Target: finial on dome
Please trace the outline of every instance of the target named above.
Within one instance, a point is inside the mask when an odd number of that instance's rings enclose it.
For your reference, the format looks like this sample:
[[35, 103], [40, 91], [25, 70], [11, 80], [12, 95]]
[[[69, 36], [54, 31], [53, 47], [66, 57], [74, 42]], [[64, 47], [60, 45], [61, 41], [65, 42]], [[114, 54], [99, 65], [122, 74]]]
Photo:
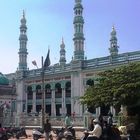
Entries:
[[115, 30], [115, 26], [113, 24], [112, 29], [113, 30]]
[[25, 18], [25, 11], [23, 9], [23, 18]]
[[62, 36], [62, 44], [64, 44], [64, 40]]
[[75, 0], [76, 3], [81, 3], [81, 0]]

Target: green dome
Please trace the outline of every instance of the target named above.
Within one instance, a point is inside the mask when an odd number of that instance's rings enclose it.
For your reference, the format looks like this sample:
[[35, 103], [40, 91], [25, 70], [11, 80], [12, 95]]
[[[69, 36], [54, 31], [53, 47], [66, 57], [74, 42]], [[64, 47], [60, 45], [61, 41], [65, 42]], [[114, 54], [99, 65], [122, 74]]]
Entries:
[[0, 72], [0, 85], [8, 85], [9, 84], [9, 80]]

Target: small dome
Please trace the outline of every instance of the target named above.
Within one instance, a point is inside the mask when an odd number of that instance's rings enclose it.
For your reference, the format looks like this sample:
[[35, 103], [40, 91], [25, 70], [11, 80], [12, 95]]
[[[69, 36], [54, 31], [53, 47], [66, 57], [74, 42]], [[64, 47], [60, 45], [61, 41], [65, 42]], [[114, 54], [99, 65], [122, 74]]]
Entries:
[[21, 24], [26, 24], [26, 19], [23, 17], [21, 20]]
[[9, 85], [9, 81], [0, 71], [0, 85]]

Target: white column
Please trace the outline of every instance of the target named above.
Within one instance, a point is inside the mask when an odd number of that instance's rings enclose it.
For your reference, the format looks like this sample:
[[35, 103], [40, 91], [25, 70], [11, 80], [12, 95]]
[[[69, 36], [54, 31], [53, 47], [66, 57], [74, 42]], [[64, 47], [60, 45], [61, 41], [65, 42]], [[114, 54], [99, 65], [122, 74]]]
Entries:
[[110, 106], [110, 110], [114, 117], [116, 115], [115, 108], [112, 106]]
[[71, 99], [71, 112], [73, 112], [77, 109], [74, 108], [75, 104], [75, 103], [74, 99]]
[[97, 108], [96, 109], [96, 116], [99, 116], [101, 112], [101, 108], [99, 107]]
[[24, 85], [24, 81], [20, 80], [19, 79], [16, 83], [17, 87], [16, 85], [17, 100], [16, 99], [17, 105], [17, 113], [15, 119], [16, 126], [19, 126], [20, 122], [20, 115], [23, 111], [22, 112], [23, 108], [23, 99], [24, 95], [23, 97], [24, 93], [25, 95], [24, 88], [25, 90]]
[[26, 101], [25, 112], [27, 113], [28, 101], [28, 93], [26, 91]]
[[33, 91], [33, 104], [32, 111], [35, 112], [36, 112], [36, 93], [37, 92]]
[[66, 113], [66, 101], [64, 100], [66, 100], [65, 96], [66, 98], [65, 93], [65, 88], [63, 88], [62, 91], [62, 115], [65, 115]]
[[56, 111], [55, 98], [55, 90], [53, 88], [51, 91], [52, 98], [51, 96], [51, 114], [52, 116], [56, 116]]

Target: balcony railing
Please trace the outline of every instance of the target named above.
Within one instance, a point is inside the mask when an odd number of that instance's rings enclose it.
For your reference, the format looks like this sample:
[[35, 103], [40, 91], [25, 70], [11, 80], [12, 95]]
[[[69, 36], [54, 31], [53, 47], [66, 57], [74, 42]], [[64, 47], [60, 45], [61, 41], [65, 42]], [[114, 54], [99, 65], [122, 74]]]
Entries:
[[62, 98], [62, 93], [55, 93], [55, 98]]

